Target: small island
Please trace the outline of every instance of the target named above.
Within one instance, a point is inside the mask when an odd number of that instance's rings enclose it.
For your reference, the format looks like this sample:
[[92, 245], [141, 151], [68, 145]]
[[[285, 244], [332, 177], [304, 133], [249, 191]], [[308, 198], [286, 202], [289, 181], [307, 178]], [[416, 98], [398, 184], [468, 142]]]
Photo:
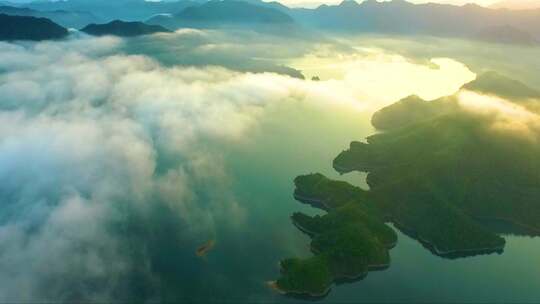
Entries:
[[209, 240], [209, 241], [198, 247], [196, 251], [196, 255], [199, 257], [205, 257], [210, 251], [214, 249], [216, 242], [215, 240]]
[[166, 33], [171, 31], [161, 26], [157, 25], [152, 25], [146, 24], [142, 22], [128, 22], [117, 20], [111, 22], [106, 24], [91, 24], [81, 29], [81, 31], [91, 35], [98, 36], [111, 35], [123, 37], [131, 37], [151, 34], [158, 33]]
[[[294, 197], [300, 201], [326, 211], [325, 215], [309, 216], [299, 212], [292, 215], [293, 224], [311, 237], [311, 250], [314, 255], [308, 259], [290, 258], [281, 261], [281, 276], [271, 287], [285, 294], [297, 294], [320, 297], [328, 293], [333, 283], [341, 279], [363, 278], [369, 270], [389, 268], [389, 251], [397, 242], [397, 235], [385, 222], [390, 222], [403, 233], [417, 240], [434, 254], [446, 258], [460, 258], [482, 254], [501, 253], [505, 245], [504, 232], [486, 224], [486, 220], [506, 222], [520, 228], [528, 235], [540, 236], [540, 130], [534, 122], [524, 121], [520, 128], [510, 125], [505, 129], [504, 115], [513, 115], [515, 110], [522, 117], [537, 117], [540, 113], [540, 93], [520, 82], [491, 72], [480, 76], [453, 95], [426, 102], [418, 96], [410, 96], [373, 114], [372, 123], [380, 132], [367, 138], [367, 142], [352, 142], [349, 148], [338, 155], [333, 162], [334, 169], [342, 174], [354, 171], [367, 172], [368, 191], [341, 181], [333, 181], [318, 173], [300, 176], [295, 179]], [[484, 95], [495, 103], [480, 111], [462, 99]], [[513, 111], [501, 113], [501, 101]]]

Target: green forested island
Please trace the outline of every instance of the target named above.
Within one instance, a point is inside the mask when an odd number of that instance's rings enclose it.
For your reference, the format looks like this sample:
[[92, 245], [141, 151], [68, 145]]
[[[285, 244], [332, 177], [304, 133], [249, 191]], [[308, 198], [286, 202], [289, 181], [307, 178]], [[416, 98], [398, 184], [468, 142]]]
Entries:
[[307, 259], [287, 259], [281, 262], [282, 277], [276, 282], [277, 287], [284, 292], [302, 294], [306, 293], [312, 296], [322, 296], [327, 293], [332, 282], [338, 279], [353, 279], [361, 277], [370, 270], [388, 267], [390, 262], [388, 250], [396, 244], [397, 236], [391, 228], [385, 225], [381, 218], [366, 202], [366, 192], [345, 182], [331, 181], [319, 173], [303, 176], [297, 177], [295, 181], [296, 187], [295, 195], [298, 200], [318, 206], [328, 211], [326, 215], [313, 217], [300, 213], [295, 213], [292, 217], [293, 223], [300, 229], [312, 237], [311, 249], [315, 256]]
[[540, 94], [522, 83], [489, 71], [453, 95], [427, 102], [416, 96], [406, 98], [375, 113], [371, 122], [380, 132], [368, 138], [366, 143], [354, 142], [334, 160], [333, 167], [342, 174], [354, 171], [367, 172], [368, 192], [344, 182], [330, 180], [320, 174], [301, 176], [295, 180], [295, 196], [298, 200], [328, 211], [325, 215], [311, 217], [298, 212], [292, 216], [293, 223], [312, 238], [311, 248], [314, 256], [307, 259], [286, 259], [281, 262], [282, 277], [276, 281], [276, 287], [283, 292], [319, 296], [327, 292], [336, 279], [362, 276], [371, 268], [388, 267], [389, 261], [388, 251], [397, 241], [396, 233], [384, 222], [390, 222], [404, 233], [416, 239], [434, 254], [449, 258], [455, 258], [503, 251], [505, 243], [499, 232], [484, 224], [484, 220], [500, 220], [522, 228], [530, 235], [540, 235], [540, 128], [537, 123]]

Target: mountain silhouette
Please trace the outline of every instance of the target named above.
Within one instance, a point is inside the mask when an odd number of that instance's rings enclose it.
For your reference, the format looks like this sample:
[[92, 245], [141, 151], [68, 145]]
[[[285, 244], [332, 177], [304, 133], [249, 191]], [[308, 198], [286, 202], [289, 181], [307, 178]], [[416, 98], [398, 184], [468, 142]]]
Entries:
[[10, 41], [15, 40], [32, 40], [36, 41], [52, 39], [59, 39], [68, 35], [67, 29], [45, 18], [39, 18], [27, 16], [13, 16], [4, 14], [0, 14], [0, 40], [6, 40]]
[[227, 1], [211, 1], [200, 5], [189, 7], [177, 14], [171, 15], [162, 15], [154, 17], [147, 21], [150, 24], [158, 24], [170, 29], [174, 29], [182, 27], [191, 27], [200, 28], [213, 27], [225, 25], [290, 25], [294, 23], [294, 19], [280, 10], [271, 7], [254, 4], [242, 1], [229, 0]]
[[164, 27], [157, 25], [150, 25], [140, 22], [127, 22], [116, 20], [106, 24], [91, 24], [80, 30], [85, 33], [97, 36], [109, 35], [122, 36], [126, 37], [143, 35], [156, 33], [163, 32], [171, 32]]
[[339, 31], [353, 33], [365, 32], [399, 34], [415, 34], [472, 38], [490, 28], [505, 27], [510, 27], [518, 31], [529, 34], [535, 39], [540, 38], [540, 10], [527, 10], [523, 11], [491, 9], [472, 4], [461, 6], [431, 3], [425, 4], [415, 4], [402, 0], [394, 0], [390, 2], [379, 2], [375, 0], [368, 0], [360, 4], [349, 0], [337, 5], [322, 5], [315, 9], [291, 9], [290, 14], [299, 22], [307, 26], [332, 31]]
[[92, 13], [80, 11], [52, 10], [54, 11], [41, 11], [28, 8], [24, 7], [19, 7], [9, 6], [3, 5], [5, 6], [0, 6], [0, 13], [9, 15], [22, 16], [29, 16], [36, 17], [45, 18], [49, 19], [58, 24], [64, 27], [71, 28], [80, 28], [85, 26], [91, 23], [95, 23], [99, 22], [99, 18], [92, 14]]

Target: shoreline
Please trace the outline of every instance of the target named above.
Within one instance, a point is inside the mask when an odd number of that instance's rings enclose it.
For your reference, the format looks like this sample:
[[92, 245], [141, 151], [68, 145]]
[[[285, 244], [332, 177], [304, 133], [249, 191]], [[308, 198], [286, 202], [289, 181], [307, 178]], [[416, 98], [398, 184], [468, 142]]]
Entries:
[[321, 209], [325, 211], [329, 211], [331, 208], [326, 204], [325, 200], [319, 198], [306, 196], [297, 193], [296, 189], [293, 195], [294, 199], [295, 199], [299, 201], [313, 206], [314, 207]]
[[537, 228], [521, 223], [505, 218], [499, 217], [476, 216], [475, 216], [472, 217], [478, 220], [491, 220], [502, 221], [516, 226], [529, 231], [532, 232], [537, 233], [537, 236], [540, 236], [540, 228]]
[[291, 291], [286, 291], [282, 289], [277, 285], [277, 281], [275, 280], [273, 281], [266, 281], [266, 285], [271, 289], [280, 294], [284, 296], [306, 296], [312, 298], [320, 298], [324, 297], [329, 294], [332, 288], [332, 286], [328, 287], [324, 292], [320, 293], [312, 293], [299, 291], [295, 290]]
[[466, 254], [472, 252], [476, 252], [477, 254], [498, 252], [503, 250], [506, 244], [500, 245], [502, 246], [476, 248], [462, 249], [450, 250], [444, 251], [440, 249], [434, 244], [425, 239], [418, 236], [417, 232], [409, 228], [394, 220], [391, 220], [395, 227], [400, 230], [406, 235], [418, 241], [435, 254], [439, 256], [444, 257], [452, 255]]
[[334, 163], [333, 166], [334, 170], [335, 170], [342, 175], [348, 173], [355, 171], [360, 171], [360, 169], [354, 168], [350, 168], [342, 166], [339, 165]]
[[[390, 262], [382, 264], [371, 264], [367, 265], [367, 270], [362, 272], [355, 275], [342, 275], [338, 277], [333, 277], [330, 285], [323, 293], [317, 294], [306, 292], [302, 292], [297, 290], [287, 291], [280, 288], [277, 284], [277, 280], [271, 281], [266, 282], [267, 286], [271, 289], [282, 295], [301, 296], [307, 296], [313, 298], [320, 298], [326, 296], [331, 290], [334, 285], [339, 284], [339, 281], [352, 281], [361, 279], [366, 277], [370, 272], [384, 270], [389, 268], [391, 264], [389, 255], [388, 257]], [[317, 234], [303, 227], [293, 219], [293, 225], [303, 232], [311, 236], [315, 235]], [[278, 266], [281, 274], [283, 271], [281, 261], [279, 261]], [[310, 251], [314, 254], [316, 254], [315, 250], [310, 246]], [[397, 243], [397, 241], [389, 245], [395, 246]]]
[[309, 235], [309, 236], [313, 236], [317, 234], [316, 233], [309, 230], [305, 228], [301, 225], [291, 216], [293, 224], [293, 225], [301, 231]]
[[[343, 275], [332, 279], [332, 282], [329, 286], [324, 292], [320, 293], [313, 293], [301, 291], [296, 290], [286, 291], [280, 288], [277, 284], [277, 280], [266, 281], [266, 285], [271, 289], [276, 292], [284, 296], [306, 296], [312, 298], [320, 298], [324, 297], [329, 294], [333, 287], [338, 284], [340, 280], [353, 281], [365, 278], [370, 272], [375, 271], [384, 270], [390, 267], [390, 262], [385, 264], [376, 264], [368, 265], [367, 268], [368, 270], [360, 273], [356, 275]], [[281, 262], [279, 262], [280, 271], [281, 273]]]
[[[442, 250], [436, 245], [418, 236], [417, 232], [412, 229], [406, 227], [391, 217], [387, 220], [394, 224], [396, 228], [402, 231], [406, 231], [410, 236], [423, 244], [435, 254], [442, 257], [452, 255], [467, 254], [473, 252], [479, 253], [477, 254], [498, 252], [504, 249], [505, 245], [491, 247], [473, 248], [449, 250]], [[295, 199], [327, 211], [330, 209], [326, 204], [324, 200], [319, 198], [306, 196], [299, 194], [295, 191], [294, 196]], [[314, 235], [315, 233], [303, 227], [293, 220], [293, 224], [301, 231], [309, 235]], [[532, 227], [528, 227], [502, 218], [482, 217], [484, 219], [488, 219], [503, 220], [527, 229], [533, 229]], [[397, 245], [397, 241], [388, 245], [389, 250]]]
[[[307, 292], [297, 291], [299, 290], [286, 291], [280, 288], [277, 283], [277, 279], [272, 281], [266, 281], [267, 286], [271, 289], [280, 294], [284, 296], [306, 296], [314, 298], [321, 298], [327, 295], [331, 290], [334, 283], [334, 280], [330, 285], [323, 293], [317, 294]], [[283, 272], [282, 261], [279, 261], [278, 264], [279, 269], [281, 274]]]
[[367, 166], [359, 167], [361, 166], [354, 166], [348, 167], [333, 163], [333, 167], [335, 171], [342, 175], [356, 171], [366, 173], [368, 173], [376, 167], [367, 168]]

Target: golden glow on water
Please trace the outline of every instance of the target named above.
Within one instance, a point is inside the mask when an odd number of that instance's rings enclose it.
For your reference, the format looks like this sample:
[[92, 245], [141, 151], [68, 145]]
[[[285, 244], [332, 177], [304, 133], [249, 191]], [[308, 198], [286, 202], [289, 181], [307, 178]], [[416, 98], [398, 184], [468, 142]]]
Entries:
[[323, 51], [309, 54], [301, 58], [296, 59], [288, 64], [294, 68], [300, 70], [309, 79], [319, 76], [321, 85], [343, 86], [344, 90], [351, 91], [352, 95], [361, 103], [368, 103], [376, 108], [390, 104], [400, 99], [415, 94], [426, 100], [432, 100], [440, 97], [454, 94], [462, 85], [475, 79], [476, 75], [463, 64], [455, 60], [447, 58], [435, 58], [428, 62], [414, 62], [400, 55], [387, 53], [379, 49], [357, 48], [358, 52], [354, 54], [335, 54]]

